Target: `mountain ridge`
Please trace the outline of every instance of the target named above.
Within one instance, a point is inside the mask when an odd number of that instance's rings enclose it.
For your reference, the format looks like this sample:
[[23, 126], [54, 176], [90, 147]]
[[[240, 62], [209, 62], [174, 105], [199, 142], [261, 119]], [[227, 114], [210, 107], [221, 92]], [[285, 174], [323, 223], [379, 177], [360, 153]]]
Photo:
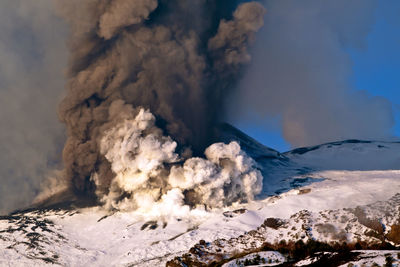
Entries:
[[[160, 266], [191, 252], [190, 247], [204, 252], [204, 258], [195, 258], [201, 263], [208, 264], [206, 255], [213, 249], [213, 255], [227, 259], [234, 256], [231, 250], [236, 248], [244, 256], [259, 249], [265, 242], [270, 243], [270, 250], [284, 239], [289, 242], [309, 242], [301, 236], [314, 238], [319, 242], [335, 241], [336, 236], [350, 243], [358, 239], [369, 244], [362, 248], [372, 248], [383, 240], [387, 243], [393, 242], [391, 248], [396, 249], [398, 242], [391, 241], [400, 207], [398, 194], [400, 190], [400, 170], [395, 169], [400, 153], [400, 143], [352, 140], [323, 144], [307, 150], [296, 150], [283, 153], [268, 148], [231, 126], [225, 126], [225, 142], [238, 141], [246, 153], [253, 155], [264, 177], [262, 191], [254, 201], [220, 209], [197, 211], [184, 216], [172, 215], [161, 218], [130, 212], [107, 211], [93, 203], [82, 202], [71, 192], [63, 193], [26, 210], [0, 217], [0, 265], [20, 266], [24, 265], [37, 266], [56, 264], [66, 266], [88, 265], [95, 266]], [[215, 245], [223, 239], [227, 245], [225, 254], [217, 251]], [[248, 250], [235, 242], [242, 239], [250, 246]], [[354, 162], [355, 168], [349, 168], [348, 163]], [[282, 255], [267, 253], [281, 259]], [[319, 258], [318, 255], [311, 254], [307, 256]], [[342, 215], [348, 217], [342, 223]], [[252, 241], [259, 245], [251, 247]], [[381, 221], [382, 229], [376, 222]], [[203, 244], [215, 244], [208, 247]], [[381, 261], [383, 256], [378, 253]]]

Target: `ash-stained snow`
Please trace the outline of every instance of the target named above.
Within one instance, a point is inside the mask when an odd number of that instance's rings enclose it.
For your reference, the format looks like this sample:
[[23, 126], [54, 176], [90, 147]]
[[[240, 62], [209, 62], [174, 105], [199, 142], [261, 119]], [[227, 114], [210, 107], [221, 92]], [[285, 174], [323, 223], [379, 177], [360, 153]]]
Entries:
[[345, 264], [339, 266], [342, 267], [346, 267], [350, 266], [355, 267], [369, 267], [373, 266], [374, 267], [378, 265], [379, 266], [389, 266], [391, 265], [386, 265], [389, 258], [392, 259], [392, 265], [390, 266], [396, 267], [400, 266], [400, 251], [376, 250], [356, 250], [355, 253], [360, 253], [356, 260], [348, 262]]
[[264, 251], [262, 252], [252, 253], [243, 257], [231, 261], [222, 265], [222, 267], [233, 267], [254, 266], [274, 266], [279, 265], [285, 262], [285, 258], [281, 253], [274, 251]]
[[[400, 154], [400, 143], [355, 142], [340, 142], [286, 153], [271, 152], [265, 158], [257, 152], [256, 162], [264, 175], [264, 188], [262, 193], [251, 203], [196, 213], [192, 213], [185, 217], [164, 217], [155, 219], [133, 212], [110, 212], [100, 208], [90, 208], [70, 210], [51, 210], [33, 211], [0, 217], [0, 266], [39, 266], [55, 264], [66, 266], [163, 266], [167, 261], [184, 254], [197, 244], [203, 244], [200, 248], [211, 253], [210, 259], [216, 254], [222, 254], [229, 257], [234, 251], [244, 251], [256, 248], [267, 242], [293, 241], [314, 239], [325, 242], [338, 241], [352, 242], [358, 240], [373, 243], [390, 236], [391, 226], [400, 223], [400, 194], [400, 170], [395, 170]], [[355, 168], [350, 168], [347, 162], [355, 161]], [[361, 259], [351, 261], [355, 264], [362, 264]], [[380, 256], [385, 261], [385, 257], [377, 252]], [[393, 252], [395, 259], [397, 254]]]
[[209, 243], [205, 242], [196, 244], [190, 251], [186, 257], [191, 262], [209, 264], [221, 258], [227, 257], [228, 258], [234, 257], [239, 252], [244, 253], [264, 248], [265, 244], [270, 244], [269, 247], [280, 246], [284, 241], [284, 244], [296, 243], [301, 240], [305, 244], [311, 241], [316, 241], [331, 245], [342, 244], [367, 244], [369, 247], [378, 246], [384, 241], [391, 244], [394, 247], [400, 248], [400, 241], [390, 234], [393, 226], [400, 223], [400, 194], [397, 194], [386, 201], [379, 201], [375, 203], [351, 208], [347, 208], [332, 210], [324, 210], [316, 212], [312, 212], [306, 209], [300, 211], [292, 215], [287, 219], [269, 217], [255, 229], [229, 239], [225, 238], [220, 238]]

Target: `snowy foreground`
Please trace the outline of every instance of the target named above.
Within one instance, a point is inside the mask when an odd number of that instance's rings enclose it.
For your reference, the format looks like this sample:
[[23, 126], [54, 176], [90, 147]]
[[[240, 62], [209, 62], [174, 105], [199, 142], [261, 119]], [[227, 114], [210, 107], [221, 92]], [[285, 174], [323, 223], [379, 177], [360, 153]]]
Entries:
[[[376, 263], [382, 266], [391, 256], [394, 266], [400, 265], [399, 255], [397, 249], [400, 244], [400, 179], [400, 170], [391, 170], [399, 163], [400, 143], [365, 143], [345, 142], [335, 145], [325, 145], [306, 151], [293, 151], [281, 154], [258, 147], [251, 150], [264, 175], [264, 190], [256, 201], [245, 205], [210, 211], [196, 210], [185, 216], [172, 215], [168, 217], [154, 218], [133, 212], [117, 212], [111, 214], [98, 207], [68, 210], [39, 210], [0, 217], [0, 266], [38, 266], [57, 264], [65, 266], [164, 266], [169, 261], [169, 266], [184, 266], [195, 262], [199, 266], [219, 262], [225, 266], [241, 266], [256, 258], [261, 266], [273, 266], [281, 264], [288, 266], [306, 266], [324, 260], [337, 259], [336, 252], [324, 252], [313, 255], [306, 255], [301, 260], [291, 261], [285, 253], [269, 251], [258, 252], [268, 243], [271, 249], [279, 244], [302, 241], [306, 243], [310, 240], [333, 244], [362, 244], [345, 255], [346, 260], [335, 261], [346, 267], [349, 262], [357, 266], [371, 266]], [[383, 242], [391, 245], [390, 250], [365, 250]], [[357, 166], [351, 169], [348, 160], [354, 160]], [[263, 157], [267, 152], [272, 154]]]

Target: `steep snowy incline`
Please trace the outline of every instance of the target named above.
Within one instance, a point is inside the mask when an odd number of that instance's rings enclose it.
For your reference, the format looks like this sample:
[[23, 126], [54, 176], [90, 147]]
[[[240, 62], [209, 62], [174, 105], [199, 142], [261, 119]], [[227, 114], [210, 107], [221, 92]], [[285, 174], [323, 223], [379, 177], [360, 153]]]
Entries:
[[317, 170], [384, 170], [399, 169], [400, 163], [400, 142], [384, 142], [372, 141], [350, 140], [339, 142], [334, 142], [312, 147], [302, 148], [295, 149], [289, 152], [283, 153], [289, 160], [301, 166], [305, 166]]
[[[87, 265], [92, 266], [162, 266], [169, 260], [185, 253], [197, 243], [233, 239], [258, 228], [268, 218], [277, 218], [291, 225], [293, 216], [309, 217], [311, 221], [316, 222], [323, 219], [320, 214], [327, 214], [327, 223], [331, 222], [339, 232], [354, 219], [346, 209], [356, 209], [358, 205], [364, 207], [366, 214], [376, 218], [388, 211], [384, 204], [377, 214], [372, 214], [367, 206], [378, 202], [383, 203], [400, 192], [400, 172], [399, 167], [400, 143], [392, 143], [357, 141], [353, 140], [333, 143], [281, 153], [260, 144], [231, 126], [225, 125], [225, 141], [238, 140], [243, 149], [256, 160], [264, 176], [262, 193], [253, 202], [215, 210], [198, 209], [185, 216], [167, 216], [155, 218], [132, 212], [108, 212], [99, 207], [81, 208], [65, 207], [61, 209], [54, 208], [33, 210], [0, 217], [0, 266], [41, 266], [47, 264], [59, 264], [65, 266]], [[285, 237], [300, 240], [304, 234], [301, 227], [296, 227], [297, 231], [287, 232], [269, 229], [265, 240], [253, 240], [258, 244], [265, 241], [277, 242]], [[347, 235], [349, 242], [356, 233], [364, 240], [369, 240], [362, 228], [348, 227]], [[346, 212], [348, 220], [341, 221], [328, 216], [336, 213], [341, 216]], [[313, 236], [324, 239], [324, 230], [318, 231], [314, 224]], [[386, 225], [385, 234], [387, 234], [393, 221], [381, 221]]]
[[217, 141], [227, 143], [233, 141], [237, 141], [245, 152], [254, 159], [256, 160], [260, 158], [267, 158], [271, 159], [278, 158], [283, 158], [283, 156], [277, 151], [271, 148], [265, 146], [233, 126], [227, 123], [224, 123], [219, 125], [219, 126], [216, 130]]
[[[304, 257], [314, 254], [314, 250], [319, 249], [319, 252], [332, 252], [345, 254], [354, 248], [363, 249], [389, 249], [400, 249], [400, 193], [386, 201], [379, 201], [372, 204], [350, 208], [312, 212], [305, 210], [300, 211], [285, 219], [269, 217], [257, 228], [241, 235], [228, 239], [222, 238], [210, 242], [202, 241], [197, 244], [181, 257], [177, 257], [166, 266], [207, 266], [211, 264], [222, 263], [227, 259], [238, 258], [243, 254], [271, 250], [285, 251], [287, 256], [295, 266], [303, 265], [309, 265], [314, 262], [304, 261]], [[314, 266], [338, 266], [336, 265], [328, 265], [320, 263]], [[346, 260], [354, 260], [358, 257], [351, 257]], [[345, 256], [341, 255], [343, 260]], [[317, 261], [322, 259], [313, 259]]]
[[[336, 210], [344, 208], [352, 208], [380, 201], [385, 201], [400, 191], [400, 171], [336, 171], [316, 173], [316, 177], [324, 177], [324, 181], [291, 190], [283, 194], [244, 205], [183, 218], [162, 218], [150, 220], [134, 213], [108, 213], [98, 208], [90, 208], [71, 211], [49, 211], [24, 213], [1, 218], [0, 249], [1, 266], [10, 263], [13, 267], [31, 262], [38, 265], [45, 264], [46, 260], [68, 266], [76, 266], [77, 262], [88, 265], [97, 266], [161, 266], [168, 260], [184, 253], [201, 240], [209, 241], [235, 238], [260, 226], [267, 218], [274, 217], [289, 221], [291, 216], [305, 210], [314, 217], [321, 211], [326, 210], [325, 214], [330, 214], [329, 210]], [[273, 242], [282, 239], [281, 233], [279, 231], [265, 239]], [[385, 211], [382, 208], [377, 216]], [[292, 231], [293, 241], [296, 233]], [[356, 234], [364, 233], [357, 230]]]
[[400, 142], [363, 141], [361, 140], [349, 140], [327, 143], [316, 146], [299, 148], [283, 153], [281, 153], [271, 148], [265, 146], [229, 124], [223, 124], [217, 130], [219, 136], [221, 141], [228, 142], [233, 140], [238, 142], [246, 153], [255, 159], [264, 177], [263, 190], [258, 199], [262, 199], [270, 196], [277, 195], [297, 187], [304, 186], [316, 182], [321, 181], [321, 179], [310, 174], [321, 171], [356, 171], [379, 170], [396, 170], [400, 169]]

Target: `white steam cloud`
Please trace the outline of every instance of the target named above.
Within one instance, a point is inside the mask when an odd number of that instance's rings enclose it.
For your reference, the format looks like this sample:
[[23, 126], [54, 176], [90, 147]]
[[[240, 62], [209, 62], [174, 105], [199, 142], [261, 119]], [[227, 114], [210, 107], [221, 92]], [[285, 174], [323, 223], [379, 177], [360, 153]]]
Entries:
[[[120, 121], [114, 127], [106, 131], [100, 141], [100, 151], [111, 164], [112, 170], [115, 176], [111, 183], [111, 187], [107, 195], [100, 195], [101, 199], [107, 209], [134, 210], [150, 215], [177, 215], [188, 212], [192, 208], [198, 207], [219, 208], [237, 203], [252, 201], [256, 194], [260, 193], [262, 186], [262, 175], [256, 167], [256, 163], [241, 150], [238, 143], [232, 142], [228, 144], [218, 143], [209, 146], [205, 152], [206, 158], [193, 157], [186, 159], [176, 152], [177, 143], [169, 137], [163, 135], [162, 130], [155, 126], [155, 118], [149, 111], [142, 108], [133, 109], [130, 105], [126, 105], [122, 100], [116, 100], [110, 107], [109, 113], [110, 121]], [[96, 174], [91, 178], [96, 182], [98, 178]]]
[[[59, 175], [63, 187], [72, 187], [81, 193], [93, 193], [89, 177], [96, 181], [96, 190], [107, 208], [159, 213], [182, 212], [204, 205], [208, 207], [221, 207], [239, 202], [251, 201], [261, 188], [262, 178], [254, 162], [242, 151], [237, 143], [211, 145], [205, 152], [205, 158], [190, 158], [188, 151], [181, 151], [173, 139], [164, 135], [165, 129], [177, 140], [184, 139], [182, 146], [204, 148], [212, 136], [210, 132], [216, 123], [212, 118], [225, 115], [224, 105], [232, 107], [228, 112], [234, 120], [248, 113], [281, 118], [285, 138], [294, 146], [310, 145], [345, 138], [382, 139], [390, 138], [393, 122], [391, 104], [387, 99], [373, 97], [362, 91], [355, 91], [349, 80], [352, 74], [350, 57], [346, 48], [361, 49], [373, 24], [378, 0], [296, 1], [263, 1], [268, 10], [264, 27], [258, 35], [251, 67], [247, 69], [234, 102], [226, 104], [229, 93], [250, 59], [248, 48], [263, 23], [265, 10], [259, 3], [245, 1], [123, 0], [58, 1], [59, 11], [70, 25], [69, 47], [71, 51], [70, 65], [67, 69], [69, 91], [60, 111], [69, 136], [64, 153], [64, 171], [51, 181], [59, 185]], [[64, 87], [63, 70], [67, 64], [67, 24], [54, 13], [52, 0], [1, 0], [0, 5], [0, 60], [0, 128], [0, 214], [27, 206], [39, 191], [50, 170], [60, 168], [60, 151], [65, 138], [63, 127], [57, 120], [55, 109]], [[144, 106], [166, 121], [163, 131], [155, 126], [154, 116], [144, 109], [132, 107]], [[398, 23], [398, 15], [391, 14], [391, 19]]]

